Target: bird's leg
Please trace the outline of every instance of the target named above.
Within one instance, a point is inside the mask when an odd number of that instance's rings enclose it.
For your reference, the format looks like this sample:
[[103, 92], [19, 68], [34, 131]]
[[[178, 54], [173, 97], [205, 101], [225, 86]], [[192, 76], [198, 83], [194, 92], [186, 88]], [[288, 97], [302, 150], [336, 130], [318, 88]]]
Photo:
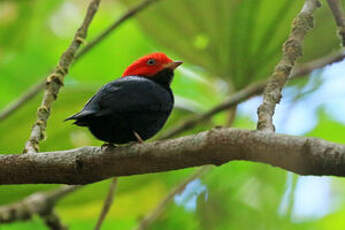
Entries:
[[144, 143], [143, 139], [141, 137], [137, 132], [133, 130], [133, 133], [139, 143]]
[[103, 151], [109, 148], [116, 148], [116, 145], [115, 145], [111, 143], [105, 143], [101, 146], [101, 150]]

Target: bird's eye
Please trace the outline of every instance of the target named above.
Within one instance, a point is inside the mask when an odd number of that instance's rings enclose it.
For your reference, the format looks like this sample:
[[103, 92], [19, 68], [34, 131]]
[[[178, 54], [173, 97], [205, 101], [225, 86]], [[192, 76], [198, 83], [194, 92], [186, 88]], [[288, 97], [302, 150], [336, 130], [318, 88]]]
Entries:
[[156, 63], [155, 59], [149, 59], [147, 62], [148, 65], [155, 65]]

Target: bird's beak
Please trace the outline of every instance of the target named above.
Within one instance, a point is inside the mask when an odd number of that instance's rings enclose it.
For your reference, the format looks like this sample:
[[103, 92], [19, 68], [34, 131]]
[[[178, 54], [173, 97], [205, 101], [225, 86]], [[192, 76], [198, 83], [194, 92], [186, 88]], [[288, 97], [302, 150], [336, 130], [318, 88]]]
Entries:
[[175, 69], [182, 64], [184, 63], [181, 61], [172, 61], [174, 62], [167, 63], [164, 67], [164, 68], [168, 68], [174, 70]]

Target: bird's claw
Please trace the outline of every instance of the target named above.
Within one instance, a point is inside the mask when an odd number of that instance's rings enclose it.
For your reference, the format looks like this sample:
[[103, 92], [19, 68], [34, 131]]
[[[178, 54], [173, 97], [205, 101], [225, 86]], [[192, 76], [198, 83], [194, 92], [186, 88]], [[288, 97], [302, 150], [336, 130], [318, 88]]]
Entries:
[[102, 145], [101, 148], [102, 151], [105, 151], [112, 148], [116, 148], [117, 147], [113, 144], [109, 143], [106, 143]]

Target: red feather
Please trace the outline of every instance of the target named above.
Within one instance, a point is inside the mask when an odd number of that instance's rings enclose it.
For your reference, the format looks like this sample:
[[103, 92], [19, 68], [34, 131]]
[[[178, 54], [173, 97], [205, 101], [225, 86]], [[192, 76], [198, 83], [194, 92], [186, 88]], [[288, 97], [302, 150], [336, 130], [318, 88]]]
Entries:
[[[155, 52], [157, 53], [152, 53], [140, 58], [132, 63], [131, 65], [127, 67], [122, 76], [122, 77], [131, 76], [145, 76], [149, 77], [154, 75], [163, 69], [166, 64], [174, 61], [167, 57], [168, 56], [161, 52]], [[154, 64], [150, 64], [147, 62], [151, 59], [155, 60], [154, 61]]]

